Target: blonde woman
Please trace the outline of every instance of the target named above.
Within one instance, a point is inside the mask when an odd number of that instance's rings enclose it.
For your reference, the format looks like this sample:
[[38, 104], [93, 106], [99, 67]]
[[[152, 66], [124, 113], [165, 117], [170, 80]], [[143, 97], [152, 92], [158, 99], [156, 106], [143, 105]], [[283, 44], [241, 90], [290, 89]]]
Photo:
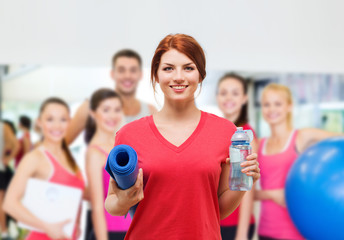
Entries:
[[271, 132], [269, 137], [261, 139], [259, 144], [258, 159], [260, 164], [261, 174], [261, 184], [262, 190], [255, 192], [255, 199], [262, 201], [260, 218], [258, 232], [260, 240], [271, 240], [280, 239], [299, 240], [304, 239], [297, 230], [293, 224], [287, 212], [284, 194], [284, 186], [288, 172], [293, 163], [297, 158], [299, 154], [313, 144], [324, 139], [337, 135], [337, 134], [313, 128], [294, 129], [292, 121], [292, 111], [293, 107], [292, 94], [289, 88], [283, 85], [274, 83], [269, 85], [263, 90], [261, 102], [263, 118], [269, 125]]

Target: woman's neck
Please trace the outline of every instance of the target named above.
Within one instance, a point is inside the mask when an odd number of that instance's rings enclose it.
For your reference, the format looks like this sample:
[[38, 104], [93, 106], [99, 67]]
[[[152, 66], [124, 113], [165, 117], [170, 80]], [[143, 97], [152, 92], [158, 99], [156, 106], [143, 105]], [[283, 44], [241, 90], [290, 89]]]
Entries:
[[114, 133], [105, 131], [100, 129], [97, 129], [95, 134], [93, 138], [92, 137], [92, 142], [95, 144], [104, 145], [108, 145], [113, 146], [115, 142], [115, 137]]
[[271, 134], [271, 138], [276, 139], [284, 138], [285, 137], [290, 135], [290, 132], [294, 129], [290, 126], [288, 126], [287, 122], [281, 122], [281, 123], [270, 125]]
[[60, 156], [63, 151], [62, 146], [62, 142], [55, 142], [44, 139], [42, 144], [45, 149], [49, 152], [55, 156]]
[[175, 120], [186, 119], [192, 117], [196, 114], [200, 112], [200, 111], [196, 106], [195, 101], [194, 99], [187, 102], [172, 102], [165, 99], [164, 105], [160, 112], [158, 114], [164, 118], [164, 119]]

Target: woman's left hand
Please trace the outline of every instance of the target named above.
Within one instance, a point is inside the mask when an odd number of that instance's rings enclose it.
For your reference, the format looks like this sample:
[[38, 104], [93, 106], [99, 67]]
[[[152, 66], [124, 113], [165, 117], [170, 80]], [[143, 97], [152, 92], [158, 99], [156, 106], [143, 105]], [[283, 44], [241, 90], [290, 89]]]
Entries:
[[242, 171], [244, 173], [248, 176], [252, 176], [253, 178], [253, 183], [255, 183], [260, 177], [260, 171], [259, 164], [257, 160], [257, 155], [258, 154], [254, 153], [248, 156], [247, 157], [245, 162], [241, 163]]

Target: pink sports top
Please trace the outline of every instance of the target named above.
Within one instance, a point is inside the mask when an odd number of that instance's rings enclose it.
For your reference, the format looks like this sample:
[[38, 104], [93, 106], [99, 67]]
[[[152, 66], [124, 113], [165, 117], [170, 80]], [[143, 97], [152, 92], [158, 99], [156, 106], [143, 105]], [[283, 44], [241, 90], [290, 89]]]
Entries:
[[[108, 232], [123, 232], [128, 230], [131, 223], [131, 220], [129, 216], [126, 217], [122, 216], [113, 216], [108, 213], [104, 207], [104, 212], [106, 220], [107, 228]], [[107, 196], [110, 178], [110, 176], [105, 169], [105, 165], [104, 164], [103, 173], [103, 186], [104, 202]], [[103, 153], [107, 160], [108, 154], [108, 153], [98, 145], [93, 144], [88, 146], [90, 147], [88, 148], [93, 148], [98, 150], [99, 152]]]
[[[50, 162], [52, 166], [53, 170], [52, 174], [48, 180], [49, 182], [61, 184], [66, 186], [78, 188], [82, 190], [83, 192], [85, 185], [84, 180], [82, 175], [80, 171], [79, 170], [75, 173], [72, 172], [64, 167], [55, 159], [53, 155], [43, 148], [41, 148], [41, 149], [46, 156], [47, 158]], [[50, 238], [44, 233], [37, 232], [35, 231], [31, 231], [26, 239], [29, 240], [49, 240], [52, 238]], [[77, 238], [76, 233], [77, 227], [78, 229], [77, 223], [74, 230], [73, 238], [71, 239], [76, 240]], [[79, 216], [80, 216], [81, 210], [81, 204], [80, 202]]]
[[[260, 164], [261, 176], [261, 186], [262, 190], [284, 189], [285, 183], [288, 172], [294, 162], [298, 156], [295, 146], [297, 132], [295, 129], [291, 134], [285, 148], [279, 153], [267, 155], [265, 153], [266, 138], [263, 138], [259, 146], [258, 156], [258, 160]], [[258, 231], [259, 235], [279, 239], [300, 240], [304, 239], [300, 234], [294, 225], [290, 217], [286, 208], [281, 206], [270, 200], [264, 200], [261, 204], [261, 211]]]

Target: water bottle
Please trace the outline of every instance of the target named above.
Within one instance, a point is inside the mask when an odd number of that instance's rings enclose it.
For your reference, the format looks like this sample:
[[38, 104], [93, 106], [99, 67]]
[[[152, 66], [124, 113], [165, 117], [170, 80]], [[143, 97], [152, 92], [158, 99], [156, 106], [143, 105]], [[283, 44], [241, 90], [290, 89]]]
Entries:
[[[233, 135], [231, 139], [232, 143], [230, 147], [230, 176], [229, 185], [231, 190], [236, 191], [247, 191], [251, 190], [253, 184], [253, 180], [252, 176], [248, 176], [240, 171], [243, 169], [240, 165], [242, 162], [246, 161], [246, 157], [251, 154], [251, 149], [250, 143], [253, 138], [251, 130], [244, 131], [242, 127], [238, 127], [236, 132]], [[249, 131], [251, 132], [251, 139], [250, 137], [248, 132]]]

